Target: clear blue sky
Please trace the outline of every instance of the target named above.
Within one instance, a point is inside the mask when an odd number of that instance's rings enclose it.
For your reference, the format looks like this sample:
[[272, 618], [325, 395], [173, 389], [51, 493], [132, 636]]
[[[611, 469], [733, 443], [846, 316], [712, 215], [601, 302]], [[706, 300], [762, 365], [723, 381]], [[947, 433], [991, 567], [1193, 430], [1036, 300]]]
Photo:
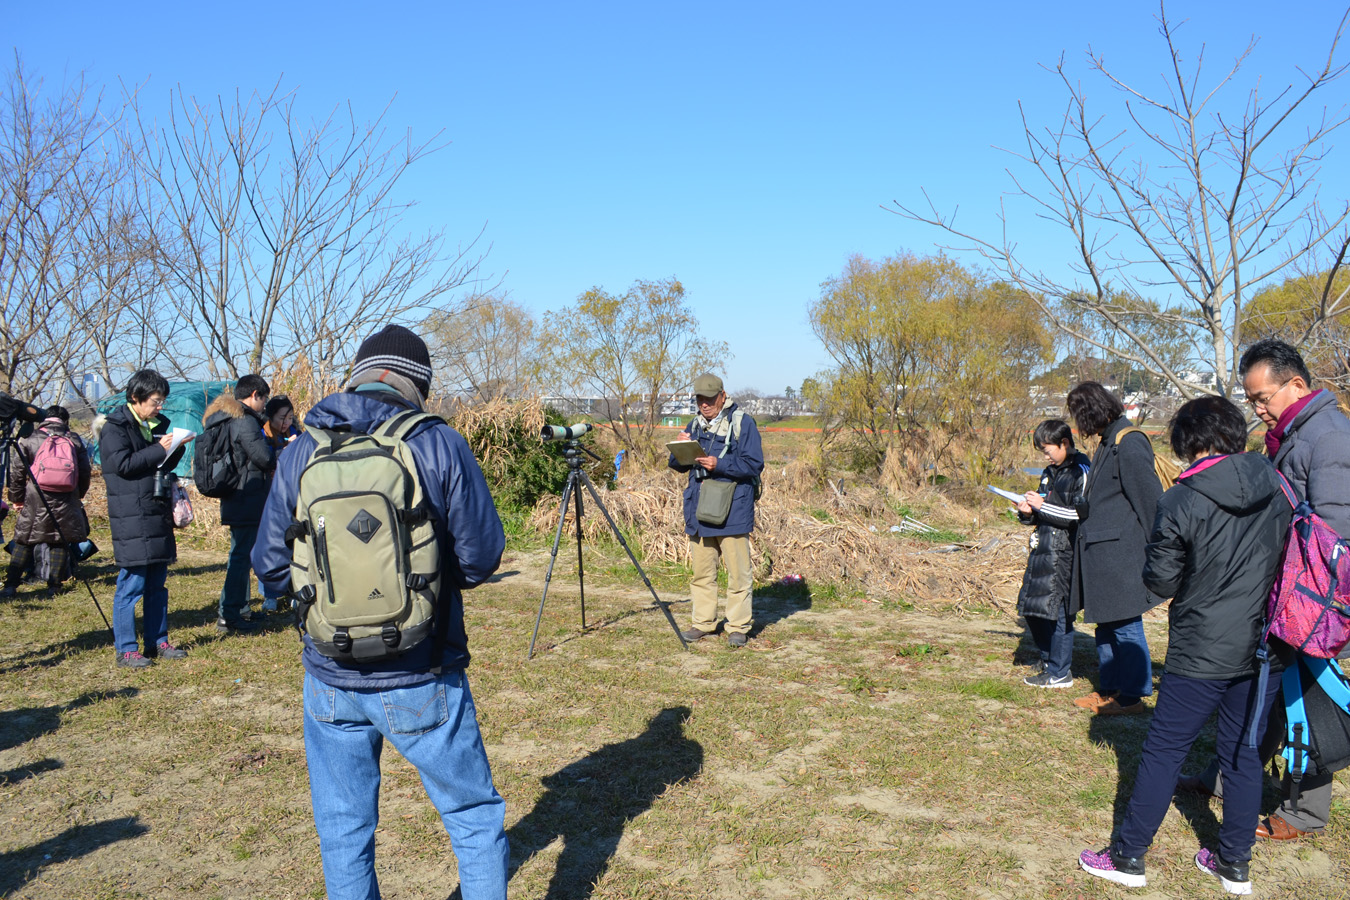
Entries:
[[[360, 119], [374, 118], [396, 93], [388, 124], [422, 138], [443, 130], [450, 146], [409, 173], [401, 191], [419, 204], [410, 222], [466, 240], [485, 227], [488, 265], [515, 299], [540, 313], [567, 305], [593, 285], [619, 293], [635, 280], [678, 276], [709, 333], [731, 344], [727, 387], [778, 393], [829, 364], [806, 320], [807, 306], [852, 253], [878, 258], [903, 249], [931, 253], [942, 236], [881, 209], [892, 201], [919, 203], [923, 187], [946, 209], [960, 204], [962, 221], [990, 232], [1011, 159], [995, 146], [1016, 147], [1021, 133], [1017, 102], [1046, 124], [1062, 111], [1063, 90], [1042, 67], [1065, 55], [1086, 80], [1083, 53], [1090, 44], [1126, 74], [1153, 88], [1165, 64], [1151, 4], [838, 2], [834, 3], [495, 3], [315, 4], [247, 1], [230, 4], [7, 4], [1, 33], [51, 88], [82, 70], [97, 84], [143, 83], [150, 108], [163, 108], [172, 87], [203, 98], [269, 88], [280, 78], [316, 116], [350, 99]], [[1206, 43], [1209, 70], [1215, 77], [1255, 33], [1262, 39], [1247, 72], [1284, 85], [1324, 56], [1343, 2], [1170, 2], [1169, 17], [1188, 20], [1182, 44]], [[1061, 235], [1023, 214], [1016, 222], [1018, 241], [1042, 264], [1053, 268], [1073, 252]], [[1343, 201], [1350, 181], [1345, 164], [1323, 193]], [[1339, 83], [1340, 98], [1350, 97], [1349, 78]]]

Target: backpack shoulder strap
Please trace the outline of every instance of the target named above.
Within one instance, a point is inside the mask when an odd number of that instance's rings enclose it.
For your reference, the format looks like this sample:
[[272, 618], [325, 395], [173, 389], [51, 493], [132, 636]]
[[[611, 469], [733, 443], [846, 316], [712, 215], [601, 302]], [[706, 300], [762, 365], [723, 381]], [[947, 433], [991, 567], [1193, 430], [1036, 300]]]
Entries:
[[420, 424], [429, 421], [445, 424], [445, 420], [439, 416], [419, 410], [412, 409], [400, 412], [386, 420], [377, 427], [372, 434], [378, 437], [387, 437], [403, 440]]
[[1297, 509], [1299, 505], [1299, 501], [1291, 485], [1283, 474], [1277, 468], [1275, 471], [1282, 490], [1286, 497], [1292, 508]]
[[1152, 449], [1152, 442], [1144, 430], [1136, 426], [1130, 426], [1117, 433], [1114, 443], [1118, 448], [1124, 436], [1128, 434], [1135, 433], [1143, 436], [1151, 451]]
[[1350, 686], [1338, 663], [1334, 660], [1308, 657], [1305, 663], [1314, 676], [1318, 685], [1340, 709], [1350, 712]]

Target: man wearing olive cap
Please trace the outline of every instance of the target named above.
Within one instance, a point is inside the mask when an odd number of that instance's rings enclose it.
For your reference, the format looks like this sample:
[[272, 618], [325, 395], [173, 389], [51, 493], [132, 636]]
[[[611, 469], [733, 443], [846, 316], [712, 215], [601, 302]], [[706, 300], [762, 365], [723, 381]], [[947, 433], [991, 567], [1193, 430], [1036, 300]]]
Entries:
[[754, 508], [764, 464], [760, 437], [754, 420], [727, 400], [721, 378], [708, 372], [693, 380], [698, 413], [679, 438], [699, 442], [703, 453], [690, 465], [681, 465], [672, 454], [667, 465], [678, 472], [689, 472], [689, 480], [682, 499], [693, 572], [691, 585], [692, 625], [682, 634], [687, 641], [699, 640], [717, 630], [717, 571], [720, 560], [727, 568], [726, 629], [729, 646], [734, 649], [744, 646], [752, 626], [752, 576], [749, 536], [754, 526]]

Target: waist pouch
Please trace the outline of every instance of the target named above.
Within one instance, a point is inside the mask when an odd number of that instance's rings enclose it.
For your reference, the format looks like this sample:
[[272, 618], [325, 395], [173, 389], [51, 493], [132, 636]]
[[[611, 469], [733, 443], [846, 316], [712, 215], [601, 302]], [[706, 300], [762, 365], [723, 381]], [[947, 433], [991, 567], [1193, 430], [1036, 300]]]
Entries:
[[700, 485], [699, 497], [695, 511], [696, 519], [704, 524], [720, 528], [726, 521], [731, 508], [736, 482], [705, 479]]

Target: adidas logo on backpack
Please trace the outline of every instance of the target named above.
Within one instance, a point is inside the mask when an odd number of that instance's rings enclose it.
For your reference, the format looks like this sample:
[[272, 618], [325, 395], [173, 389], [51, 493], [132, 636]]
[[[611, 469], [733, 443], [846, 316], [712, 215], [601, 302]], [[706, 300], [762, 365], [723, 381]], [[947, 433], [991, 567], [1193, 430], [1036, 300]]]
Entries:
[[316, 649], [326, 656], [347, 662], [368, 662], [399, 656], [433, 635], [435, 606], [440, 586], [440, 551], [411, 450], [403, 439], [418, 425], [440, 418], [414, 410], [391, 417], [370, 435], [311, 429], [318, 445], [300, 475], [296, 511], [286, 539], [293, 540], [291, 583], [300, 599], [300, 618]]

